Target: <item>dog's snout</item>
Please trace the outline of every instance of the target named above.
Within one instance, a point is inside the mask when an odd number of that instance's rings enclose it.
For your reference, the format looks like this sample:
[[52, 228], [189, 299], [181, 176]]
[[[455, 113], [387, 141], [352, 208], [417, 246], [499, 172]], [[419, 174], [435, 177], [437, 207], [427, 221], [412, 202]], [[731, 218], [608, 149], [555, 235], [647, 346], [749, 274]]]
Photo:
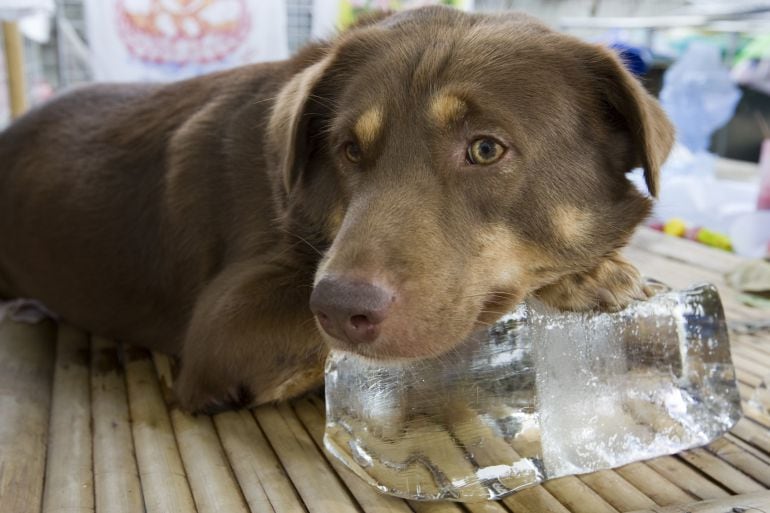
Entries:
[[391, 305], [395, 299], [394, 292], [387, 287], [367, 281], [360, 281], [337, 276], [326, 276], [317, 283], [311, 295], [310, 304], [311, 311], [315, 314], [322, 328], [331, 336], [337, 339], [357, 344], [373, 342], [379, 335], [381, 323], [386, 319]]

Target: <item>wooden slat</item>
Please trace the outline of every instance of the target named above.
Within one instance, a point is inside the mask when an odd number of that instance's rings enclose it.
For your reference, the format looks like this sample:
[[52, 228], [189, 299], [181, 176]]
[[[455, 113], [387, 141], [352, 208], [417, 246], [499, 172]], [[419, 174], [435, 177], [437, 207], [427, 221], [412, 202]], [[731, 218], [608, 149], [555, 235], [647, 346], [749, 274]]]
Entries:
[[91, 337], [91, 392], [93, 427], [93, 458], [96, 511], [114, 513], [142, 513], [144, 509], [141, 486], [134, 453], [134, 446], [129, 416], [125, 378], [122, 366], [119, 362], [118, 349], [115, 343], [100, 337]]
[[482, 502], [465, 503], [464, 506], [467, 511], [471, 513], [509, 513], [508, 509], [504, 507], [500, 501], [484, 501]]
[[767, 421], [770, 420], [765, 414], [748, 404], [748, 403], [754, 395], [755, 387], [749, 383], [749, 379], [745, 374], [740, 372], [738, 368], [736, 373], [738, 389], [741, 400], [744, 416], [751, 418], [750, 414], [754, 413], [753, 418], [762, 426], [768, 425]]
[[758, 482], [764, 487], [770, 487], [770, 464], [765, 462], [723, 437], [713, 442], [707, 446], [708, 451], [714, 454], [734, 467]]
[[90, 355], [89, 338], [85, 333], [69, 325], [61, 323], [58, 330], [48, 446], [43, 504], [43, 513], [67, 512], [72, 513], [94, 512], [94, 494], [93, 485], [90, 384], [89, 373]]
[[333, 511], [339, 513], [359, 512], [360, 511], [332, 469], [320, 453], [311, 439], [287, 404], [276, 406], [265, 405], [255, 409], [254, 414], [260, 426], [268, 439], [302, 498], [308, 511], [312, 513], [323, 513]]
[[759, 449], [739, 438], [732, 433], [728, 433], [723, 437], [727, 440], [736, 445], [743, 451], [755, 457], [766, 464], [770, 465], [770, 454], [763, 452]]
[[721, 274], [731, 271], [746, 260], [732, 253], [716, 249], [691, 241], [674, 237], [646, 228], [639, 228], [632, 239], [631, 245], [642, 250], [675, 260], [685, 262], [694, 266]]
[[770, 372], [770, 350], [770, 331], [768, 331], [767, 335], [763, 336], [759, 335], [742, 335], [740, 338], [740, 342], [742, 346], [750, 349], [756, 353], [754, 354], [760, 354], [762, 361], [766, 363], [767, 365], [768, 372]]
[[724, 497], [730, 495], [725, 489], [717, 485], [681, 461], [674, 457], [670, 456], [664, 456], [649, 460], [644, 462], [665, 478], [687, 492], [696, 497], [703, 500]]
[[726, 284], [723, 274], [661, 256], [638, 247], [627, 247], [623, 252], [639, 269], [643, 275], [650, 276], [662, 281], [677, 289], [685, 288], [696, 283], [710, 282], [718, 287], [728, 320], [764, 320], [765, 316], [761, 310], [744, 305], [737, 297], [741, 294]]
[[[380, 493], [374, 488], [357, 476], [340, 462], [332, 456], [326, 457], [362, 509], [367, 513], [410, 513], [411, 511], [404, 501]], [[305, 398], [294, 402], [294, 408], [298, 416], [313, 439], [320, 451], [326, 454], [323, 448], [323, 439], [325, 424], [324, 419], [309, 399]]]
[[742, 513], [762, 513], [770, 511], [770, 491], [762, 491], [762, 492], [700, 502], [685, 505], [656, 508], [634, 512], [632, 513]]
[[760, 379], [754, 374], [745, 370], [742, 366], [742, 362], [739, 356], [734, 354], [733, 359], [736, 369], [736, 379], [737, 377], [739, 391], [742, 402], [750, 400], [753, 395], [754, 390], [760, 383]]
[[679, 456], [704, 473], [710, 476], [715, 480], [728, 489], [737, 494], [749, 493], [765, 489], [762, 485], [739, 470], [702, 448], [698, 448], [682, 452]]
[[753, 377], [748, 382], [754, 387], [758, 386], [763, 381], [763, 375], [767, 368], [764, 364], [756, 360], [751, 354], [747, 354], [745, 350], [737, 344], [733, 344], [732, 351], [732, 356], [733, 362], [740, 372], [742, 372], [744, 375], [749, 374]]
[[240, 410], [219, 414], [214, 417], [214, 422], [230, 463], [249, 506], [252, 512], [274, 512], [278, 513], [292, 511], [301, 512], [305, 509], [295, 489], [250, 411]]
[[552, 495], [569, 509], [573, 513], [617, 513], [617, 510], [584, 483], [577, 478], [572, 476], [568, 476], [544, 482], [543, 485]]
[[0, 502], [3, 510], [16, 513], [37, 513], [41, 510], [51, 395], [51, 388], [54, 360], [54, 325], [48, 321], [35, 325], [28, 325], [6, 320], [0, 323]]
[[174, 408], [170, 413], [179, 448], [197, 508], [199, 513], [246, 513], [248, 509], [240, 488], [235, 480], [211, 419], [206, 416], [193, 416]]
[[569, 510], [541, 485], [524, 489], [503, 499], [503, 503], [515, 513], [569, 513]]
[[761, 429], [770, 430], [770, 415], [757, 409], [751, 404], [747, 402], [753, 397], [754, 389], [739, 381], [738, 386], [741, 397], [743, 410], [744, 418], [748, 419], [759, 425]]
[[617, 473], [611, 470], [604, 470], [580, 476], [580, 479], [589, 486], [606, 501], [612, 506], [619, 511], [626, 511], [654, 507], [656, 503], [641, 492]]
[[762, 426], [746, 417], [743, 417], [733, 428], [731, 432], [746, 442], [756, 447], [761, 450], [766, 454], [770, 454], [770, 430]]
[[[759, 375], [762, 377], [770, 377], [770, 352], [766, 351], [763, 346], [758, 346], [754, 343], [757, 337], [749, 335], [735, 335], [732, 339], [739, 339], [740, 343], [737, 345], [737, 349], [744, 354], [759, 363], [763, 364], [763, 371]], [[768, 318], [770, 318], [770, 311], [768, 314]]]
[[695, 498], [665, 478], [643, 462], [638, 462], [625, 465], [614, 470], [619, 474], [636, 487], [658, 505], [665, 506], [674, 504], [692, 502]]
[[126, 348], [126, 373], [132, 429], [144, 500], [148, 513], [184, 513], [196, 511], [169, 417], [164, 402], [150, 355], [146, 351], [136, 348]]
[[758, 411], [750, 405], [746, 403], [751, 397], [753, 395], [754, 389], [750, 388], [739, 382], [738, 387], [741, 395], [744, 417], [759, 425], [761, 429], [770, 430], [770, 415]]
[[427, 502], [415, 501], [408, 501], [411, 507], [415, 513], [464, 513], [464, 508], [458, 504], [446, 501]]
[[233, 474], [210, 417], [202, 415], [194, 416], [179, 409], [173, 395], [173, 375], [169, 358], [165, 355], [153, 352], [153, 359], [161, 391], [168, 409], [179, 449], [198, 513], [247, 513], [248, 509], [244, 498]]

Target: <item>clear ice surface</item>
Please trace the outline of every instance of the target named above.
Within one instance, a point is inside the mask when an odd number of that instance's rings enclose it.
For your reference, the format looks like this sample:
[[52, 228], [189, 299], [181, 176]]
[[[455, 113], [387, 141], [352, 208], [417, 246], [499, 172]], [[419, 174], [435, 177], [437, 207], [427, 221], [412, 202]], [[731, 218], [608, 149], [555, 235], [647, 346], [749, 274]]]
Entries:
[[469, 501], [499, 498], [545, 479], [605, 469], [705, 444], [729, 430], [742, 415], [722, 306], [715, 286], [702, 285], [681, 291], [663, 289], [649, 301], [635, 303], [618, 313], [555, 313], [536, 301], [522, 304], [487, 331], [478, 334], [441, 357], [396, 364], [366, 359], [349, 353], [332, 352], [326, 365], [326, 448], [354, 472], [383, 492], [412, 499], [446, 499]]

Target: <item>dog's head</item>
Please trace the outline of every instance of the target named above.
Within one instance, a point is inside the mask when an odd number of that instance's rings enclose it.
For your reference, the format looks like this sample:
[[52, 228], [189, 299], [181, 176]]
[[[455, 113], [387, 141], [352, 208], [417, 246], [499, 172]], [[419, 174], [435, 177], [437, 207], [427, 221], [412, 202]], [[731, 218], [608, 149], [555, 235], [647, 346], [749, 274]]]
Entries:
[[641, 165], [650, 195], [657, 194], [659, 167], [672, 144], [672, 129], [661, 109], [610, 51], [552, 31], [525, 15], [472, 15], [442, 7], [407, 11], [341, 34], [322, 58], [296, 75], [279, 93], [270, 122], [270, 147], [283, 169], [283, 200], [295, 229], [322, 246], [324, 253], [316, 274], [311, 306], [330, 344], [374, 357], [390, 358], [438, 355], [465, 339], [474, 328], [493, 322], [527, 295], [566, 275], [590, 269], [627, 242], [634, 227], [647, 216], [652, 203], [627, 180], [627, 172]]

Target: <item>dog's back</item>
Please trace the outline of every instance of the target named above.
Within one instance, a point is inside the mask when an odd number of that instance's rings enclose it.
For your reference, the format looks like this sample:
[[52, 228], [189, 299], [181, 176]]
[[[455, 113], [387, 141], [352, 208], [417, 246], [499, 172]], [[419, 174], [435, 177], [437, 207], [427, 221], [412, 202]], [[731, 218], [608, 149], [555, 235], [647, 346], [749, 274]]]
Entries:
[[[234, 202], [228, 166], [237, 166], [239, 155], [226, 155], [223, 147], [238, 121], [238, 110], [247, 111], [255, 120], [248, 133], [256, 141], [261, 140], [259, 117], [266, 118], [268, 104], [260, 105], [260, 87], [272, 96], [282, 73], [273, 65], [254, 66], [170, 85], [97, 85], [75, 89], [28, 113], [0, 135], [0, 289], [0, 297], [41, 297], [49, 308], [71, 322], [109, 336], [118, 336], [175, 352], [200, 284], [218, 269], [226, 249], [226, 219]], [[269, 187], [261, 169], [255, 169], [251, 216], [269, 218]]]

